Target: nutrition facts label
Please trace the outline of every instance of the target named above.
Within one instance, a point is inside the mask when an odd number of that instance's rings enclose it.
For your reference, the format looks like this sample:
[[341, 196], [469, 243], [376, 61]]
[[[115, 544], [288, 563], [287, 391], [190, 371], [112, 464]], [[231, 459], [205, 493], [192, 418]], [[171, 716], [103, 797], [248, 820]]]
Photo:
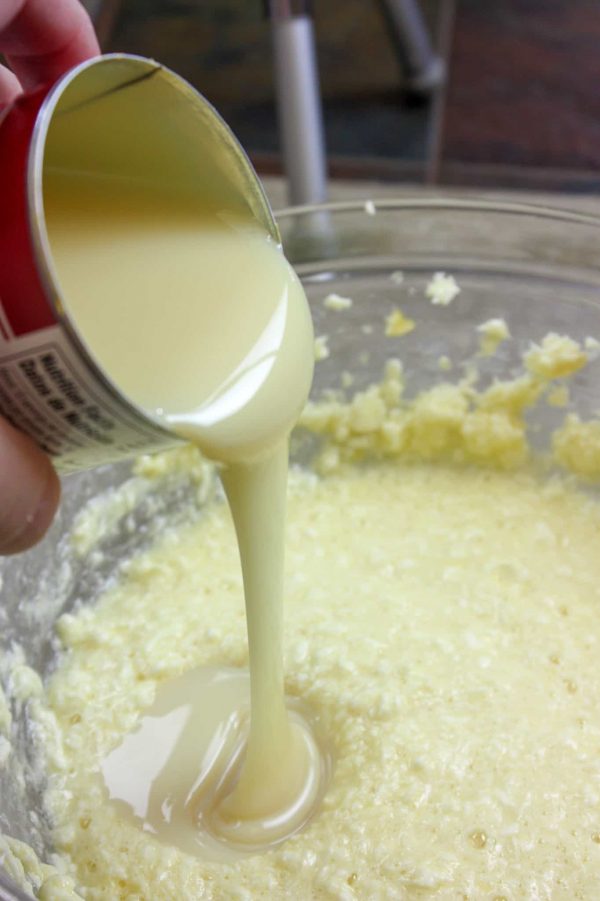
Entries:
[[61, 326], [55, 325], [30, 334], [16, 337], [12, 334], [8, 320], [0, 302], [0, 412], [16, 426], [30, 435], [54, 460], [58, 470], [64, 473], [115, 461], [140, 453], [159, 449], [177, 443], [177, 439], [139, 418], [106, 387], [80, 359]]

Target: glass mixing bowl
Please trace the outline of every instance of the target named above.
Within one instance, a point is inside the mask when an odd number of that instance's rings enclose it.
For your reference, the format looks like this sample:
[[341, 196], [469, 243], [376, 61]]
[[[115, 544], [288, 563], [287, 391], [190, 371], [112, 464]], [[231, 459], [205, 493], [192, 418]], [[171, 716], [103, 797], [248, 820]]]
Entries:
[[[477, 325], [495, 316], [507, 319], [513, 339], [480, 364], [481, 382], [514, 375], [528, 343], [553, 330], [583, 341], [587, 335], [600, 338], [600, 218], [550, 208], [464, 199], [433, 199], [417, 196], [396, 202], [348, 203], [283, 211], [278, 217], [286, 252], [304, 281], [313, 312], [316, 334], [328, 336], [330, 355], [316, 365], [313, 398], [330, 389], [340, 389], [342, 373], [351, 372], [354, 392], [380, 379], [387, 358], [402, 358], [408, 396], [463, 374], [460, 364], [475, 355], [478, 345]], [[60, 614], [80, 604], [92, 604], [125, 559], [149, 544], [165, 524], [199, 515], [198, 494], [182, 474], [157, 484], [132, 477], [129, 464], [120, 464], [66, 478], [59, 516], [45, 539], [35, 550], [0, 562], [0, 660], [19, 644], [28, 664], [45, 677], [55, 658], [53, 623]], [[0, 770], [0, 832], [28, 842], [43, 857], [50, 853], [49, 831], [41, 801], [44, 777], [31, 756], [32, 737], [25, 707], [13, 705], [12, 752]], [[568, 411], [589, 419], [600, 405], [600, 363], [591, 363], [572, 378], [569, 403], [565, 410], [542, 404], [527, 415], [532, 444], [544, 449], [551, 433]], [[105, 537], [100, 547], [75, 550], [69, 535], [76, 515], [89, 501], [98, 505], [98, 516], [105, 516]], [[449, 307], [434, 306], [424, 298], [424, 287], [437, 270], [453, 274], [462, 290]], [[387, 338], [384, 331], [384, 318], [397, 306], [418, 324], [416, 330], [401, 338]], [[131, 507], [106, 514], [96, 498], [127, 481]], [[342, 313], [325, 307], [322, 300], [332, 292], [353, 298], [353, 305]], [[0, 870], [0, 901], [26, 898]], [[314, 451], [314, 440], [299, 435], [293, 446], [295, 459], [302, 461]], [[439, 358], [445, 356], [454, 362], [452, 372], [440, 371]]]

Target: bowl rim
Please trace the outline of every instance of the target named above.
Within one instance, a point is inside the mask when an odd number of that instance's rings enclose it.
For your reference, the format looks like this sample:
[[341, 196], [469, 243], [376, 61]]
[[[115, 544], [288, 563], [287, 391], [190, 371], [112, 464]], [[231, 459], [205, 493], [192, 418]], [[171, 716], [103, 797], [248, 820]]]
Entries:
[[542, 220], [571, 222], [600, 228], [600, 215], [561, 207], [548, 204], [486, 198], [475, 195], [468, 197], [462, 194], [436, 195], [423, 196], [417, 192], [400, 197], [362, 200], [334, 201], [324, 203], [282, 207], [275, 212], [276, 219], [290, 219], [302, 215], [327, 212], [332, 213], [359, 213], [373, 218], [379, 212], [406, 210], [482, 212], [507, 214], [535, 217]]

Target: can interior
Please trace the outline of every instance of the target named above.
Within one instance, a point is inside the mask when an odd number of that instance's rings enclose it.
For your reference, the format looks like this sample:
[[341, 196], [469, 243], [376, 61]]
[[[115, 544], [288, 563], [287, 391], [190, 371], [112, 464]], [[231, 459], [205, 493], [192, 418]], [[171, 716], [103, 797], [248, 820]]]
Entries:
[[43, 183], [44, 172], [51, 167], [77, 172], [111, 176], [164, 187], [171, 193], [181, 192], [186, 197], [197, 197], [199, 203], [216, 200], [234, 211], [249, 214], [264, 224], [270, 232], [276, 233], [276, 226], [259, 182], [243, 151], [228, 127], [209, 103], [181, 78], [153, 61], [122, 55], [100, 57], [76, 69], [57, 85], [42, 112], [33, 162]]

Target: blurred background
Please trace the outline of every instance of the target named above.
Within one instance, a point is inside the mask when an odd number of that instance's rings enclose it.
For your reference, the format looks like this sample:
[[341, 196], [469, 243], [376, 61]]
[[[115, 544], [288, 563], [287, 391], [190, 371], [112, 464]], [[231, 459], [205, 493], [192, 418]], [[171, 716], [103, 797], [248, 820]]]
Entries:
[[[410, 85], [385, 0], [314, 0], [313, 17], [330, 177], [436, 185], [589, 193], [600, 190], [600, 3], [596, 0], [422, 0], [417, 4], [433, 50], [446, 64], [446, 77], [436, 90], [418, 92]], [[154, 57], [189, 79], [222, 113], [263, 175], [282, 172], [281, 140], [276, 113], [271, 21], [261, 0], [86, 0], [105, 51], [122, 50]]]

